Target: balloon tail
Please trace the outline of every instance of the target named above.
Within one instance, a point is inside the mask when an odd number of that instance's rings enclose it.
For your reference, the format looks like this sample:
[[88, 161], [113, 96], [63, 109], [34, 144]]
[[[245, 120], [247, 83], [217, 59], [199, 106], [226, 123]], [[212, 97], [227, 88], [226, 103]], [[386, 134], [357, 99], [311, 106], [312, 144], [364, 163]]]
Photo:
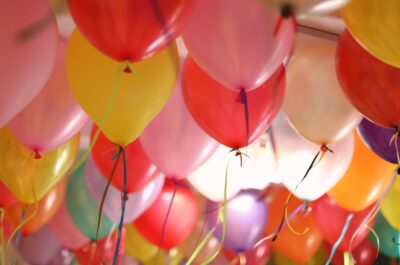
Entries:
[[240, 91], [240, 103], [243, 104], [244, 111], [245, 129], [245, 135], [246, 147], [248, 146], [249, 142], [249, 112], [247, 94], [245, 88], [242, 88]]
[[354, 265], [354, 260], [352, 260], [351, 255], [350, 257], [349, 252], [345, 251], [347, 252], [344, 252], [343, 257], [344, 255], [344, 265]]
[[89, 265], [93, 265], [94, 263], [95, 258], [97, 250], [97, 245], [96, 241], [92, 241], [90, 246], [89, 255]]
[[246, 256], [244, 252], [243, 252], [239, 254], [239, 264], [241, 265], [245, 265], [247, 264], [247, 260]]
[[283, 22], [283, 20], [290, 19], [291, 19], [293, 26], [296, 30], [297, 26], [297, 23], [293, 8], [294, 7], [290, 4], [284, 4], [281, 8], [281, 14], [279, 18], [278, 19], [273, 32], [273, 36], [276, 37], [280, 30]]
[[113, 259], [113, 265], [117, 265], [119, 260], [120, 252], [119, 250], [120, 246], [121, 236], [125, 213], [126, 205], [126, 201], [128, 200], [127, 191], [127, 168], [126, 155], [125, 151], [121, 146], [120, 149], [120, 154], [122, 151], [123, 162], [124, 180], [123, 191], [122, 206], [121, 215], [118, 228], [118, 234], [117, 239], [116, 246]]
[[329, 265], [331, 262], [337, 249], [339, 245], [342, 241], [349, 227], [351, 221], [354, 216], [353, 212], [352, 214], [351, 212], [347, 217], [345, 224], [339, 237], [333, 246], [331, 250], [330, 255], [328, 259], [325, 264], [325, 265]]

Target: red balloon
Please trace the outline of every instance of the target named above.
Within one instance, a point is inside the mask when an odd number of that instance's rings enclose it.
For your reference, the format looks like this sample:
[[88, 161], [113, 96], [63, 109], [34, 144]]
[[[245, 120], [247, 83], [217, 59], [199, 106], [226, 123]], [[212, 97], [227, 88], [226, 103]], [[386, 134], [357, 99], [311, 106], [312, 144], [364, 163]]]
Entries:
[[[272, 253], [272, 249], [271, 242], [269, 241], [265, 241], [255, 248], [247, 251], [244, 253], [246, 260], [246, 265], [263, 265], [267, 264], [270, 258]], [[229, 249], [224, 248], [224, 253], [228, 260], [232, 261], [236, 258], [238, 254], [229, 250]], [[236, 263], [231, 263], [229, 264], [236, 265], [241, 265], [241, 263], [239, 259]]]
[[[127, 192], [129, 193], [134, 192], [142, 188], [150, 181], [160, 174], [155, 165], [152, 163], [143, 150], [138, 139], [125, 147], [126, 158], [127, 162]], [[111, 174], [113, 168], [116, 161], [114, 156], [115, 156], [117, 150], [116, 145], [107, 139], [101, 132], [92, 150], [92, 156], [98, 168], [104, 177], [108, 179]], [[121, 154], [112, 182], [113, 185], [121, 191], [123, 191], [123, 185], [124, 181], [123, 174], [124, 174], [123, 167], [123, 160]], [[97, 130], [97, 126], [95, 124], [92, 129], [92, 138]]]
[[[356, 248], [352, 250], [352, 254], [354, 258], [357, 265], [370, 265], [374, 264], [374, 262], [377, 256], [377, 250], [370, 241], [368, 237], [367, 237]], [[331, 262], [334, 265], [344, 265], [344, 253], [341, 251], [337, 250]], [[325, 243], [325, 247], [327, 255], [329, 255], [331, 250], [332, 246], [327, 243]]]
[[336, 70], [339, 81], [344, 92], [354, 106], [365, 116], [374, 122], [385, 127], [397, 127], [400, 123], [400, 69], [384, 63], [371, 55], [360, 46], [353, 38], [348, 31], [345, 31], [341, 37], [337, 47], [336, 58]]
[[[183, 89], [185, 101], [189, 110], [196, 121], [208, 134], [221, 143], [234, 149], [246, 146], [246, 124], [244, 106], [240, 99], [240, 94], [223, 86], [212, 79], [189, 57], [185, 61], [183, 68]], [[249, 124], [248, 133], [248, 145], [255, 140], [269, 127], [282, 105], [285, 88], [285, 71], [284, 67], [280, 67], [263, 85], [256, 89], [246, 92], [248, 105], [248, 120]]]
[[2, 208], [6, 208], [18, 202], [18, 201], [16, 198], [3, 183], [3, 182], [0, 181], [0, 207]]
[[[79, 263], [81, 264], [100, 265], [107, 264], [113, 260], [115, 250], [117, 241], [117, 231], [116, 231], [105, 238], [104, 238], [96, 242], [95, 246], [91, 243], [87, 243], [86, 245], [75, 251], [76, 257]], [[121, 238], [119, 252], [119, 257], [124, 254], [125, 230], [125, 228], [122, 228], [121, 233]]]
[[99, 1], [95, 0], [68, 0], [69, 9], [74, 20], [78, 28], [94, 46], [105, 54], [118, 61], [129, 60], [133, 62], [141, 60], [154, 54], [166, 47], [181, 33], [191, 13], [194, 2], [193, 0], [103, 0]]
[[[198, 207], [195, 195], [187, 188], [185, 184], [167, 179], [164, 185], [163, 189], [153, 205], [141, 216], [133, 223], [137, 229], [147, 240], [163, 249], [170, 249], [182, 243], [190, 234], [193, 230], [197, 221], [198, 213]], [[175, 189], [176, 190], [171, 209], [166, 223], [164, 236], [162, 242], [161, 242], [163, 226]]]
[[[338, 206], [333, 199], [326, 195], [314, 202], [313, 213], [318, 226], [324, 238], [332, 245], [336, 242], [340, 235], [346, 222], [347, 217], [351, 212], [345, 210]], [[373, 205], [359, 212], [355, 212], [348, 229], [341, 243], [339, 244], [338, 249], [342, 251], [348, 251], [352, 237], [356, 231], [361, 225], [360, 229], [352, 243], [352, 249], [355, 249], [367, 237], [369, 230], [363, 223], [363, 222], [374, 206]], [[368, 225], [372, 225], [372, 221], [371, 223]]]

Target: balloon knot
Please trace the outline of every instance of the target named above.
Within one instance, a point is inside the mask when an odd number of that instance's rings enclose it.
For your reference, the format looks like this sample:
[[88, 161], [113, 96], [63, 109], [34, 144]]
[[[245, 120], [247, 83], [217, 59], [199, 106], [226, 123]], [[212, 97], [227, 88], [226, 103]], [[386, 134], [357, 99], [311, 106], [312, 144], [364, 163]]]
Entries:
[[329, 151], [329, 152], [334, 153], [332, 152], [334, 151], [329, 148], [324, 144], [320, 146], [322, 147], [320, 148], [321, 152], [325, 153]]
[[35, 149], [34, 152], [34, 159], [40, 159], [42, 157], [39, 152], [38, 149]]
[[132, 73], [132, 72], [129, 66], [126, 66], [123, 71], [126, 73], [130, 73], [128, 74]]
[[293, 12], [294, 10], [293, 6], [291, 4], [287, 3], [286, 3], [284, 4], [283, 4], [280, 11], [281, 15], [282, 18], [287, 19], [293, 16], [294, 12]]
[[183, 183], [176, 180], [177, 179], [172, 179], [171, 182], [172, 180], [172, 184], [173, 182], [176, 186], [181, 187], [188, 190], [190, 189], [189, 186]]
[[397, 170], [397, 175], [400, 175], [400, 167], [398, 167]]

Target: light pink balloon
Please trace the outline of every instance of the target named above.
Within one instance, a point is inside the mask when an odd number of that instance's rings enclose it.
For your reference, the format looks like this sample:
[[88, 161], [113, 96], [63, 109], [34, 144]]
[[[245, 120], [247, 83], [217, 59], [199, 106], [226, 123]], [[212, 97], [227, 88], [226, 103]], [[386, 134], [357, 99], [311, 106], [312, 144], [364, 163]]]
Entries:
[[206, 161], [215, 151], [219, 144], [207, 134], [203, 130], [192, 118], [185, 104], [182, 93], [181, 84], [181, 78], [179, 78], [173, 93], [167, 104], [157, 116], [147, 127], [143, 132], [140, 139], [143, 149], [147, 155], [160, 171], [164, 173], [167, 177], [183, 178], [193, 171]]
[[22, 144], [29, 149], [34, 151], [43, 152], [53, 149], [66, 142], [81, 130], [86, 124], [88, 117], [79, 105], [72, 94], [66, 77], [65, 60], [67, 43], [64, 41], [60, 41], [56, 65], [48, 81], [39, 94], [35, 97], [33, 101], [13, 118], [9, 124], [9, 126], [13, 133]]
[[283, 20], [279, 23], [280, 15], [263, 7], [259, 0], [201, 0], [196, 2], [195, 10], [183, 34], [183, 38], [189, 53], [199, 66], [214, 79], [230, 89], [237, 90], [245, 89], [249, 90], [257, 88], [267, 80], [281, 64], [289, 52], [294, 38], [294, 26], [291, 20]]
[[89, 240], [76, 226], [70, 216], [66, 203], [64, 202], [56, 213], [49, 222], [48, 226], [63, 246], [69, 249], [74, 250], [78, 249], [85, 245]]
[[[2, 0], [0, 3], [0, 90], [0, 129], [20, 111], [37, 95], [48, 79], [51, 73], [56, 58], [58, 37], [56, 21], [52, 16], [52, 11], [48, 0]], [[32, 34], [21, 34], [31, 27]]]

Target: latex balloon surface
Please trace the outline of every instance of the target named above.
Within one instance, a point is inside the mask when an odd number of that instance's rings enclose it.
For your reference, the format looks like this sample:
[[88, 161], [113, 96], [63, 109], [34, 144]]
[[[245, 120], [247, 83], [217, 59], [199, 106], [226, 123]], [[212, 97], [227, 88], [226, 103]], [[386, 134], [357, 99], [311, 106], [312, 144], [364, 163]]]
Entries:
[[0, 179], [10, 190], [19, 201], [27, 203], [33, 203], [43, 198], [48, 191], [57, 183], [62, 179], [72, 165], [77, 154], [79, 146], [79, 135], [75, 136], [71, 140], [54, 150], [43, 153], [39, 159], [34, 158], [33, 152], [26, 149], [19, 143], [8, 128], [0, 129], [0, 155], [3, 159], [0, 165]]
[[[356, 248], [352, 248], [351, 252], [354, 258], [356, 264], [363, 265], [371, 265], [375, 263], [373, 262], [377, 262], [376, 257], [378, 249], [374, 247], [374, 246], [368, 237], [366, 237]], [[332, 260], [332, 264], [335, 265], [345, 265], [344, 262], [344, 253], [341, 251], [337, 250]], [[331, 251], [331, 246], [327, 244], [325, 244], [327, 252], [326, 251], [327, 255], [329, 255]]]
[[[378, 213], [375, 225], [373, 227], [377, 234], [379, 238], [380, 242], [380, 252], [387, 256], [392, 257], [400, 257], [400, 251], [399, 247], [400, 239], [400, 232], [390, 225], [381, 213]], [[370, 233], [370, 239], [373, 244], [377, 247], [377, 242], [374, 236]]]
[[[166, 103], [176, 82], [179, 66], [179, 61], [175, 44], [150, 58], [139, 62], [134, 66], [137, 72], [137, 77], [131, 73], [123, 73], [122, 64], [107, 57], [91, 46], [81, 33], [76, 30], [71, 36], [67, 49], [67, 57], [66, 61], [67, 77], [74, 95], [81, 106], [97, 125], [101, 125], [102, 132], [113, 142], [119, 145], [124, 146], [136, 139], [147, 125], [158, 113]], [[113, 97], [114, 87], [118, 86], [115, 98]]]
[[390, 189], [381, 206], [381, 212], [384, 217], [390, 225], [394, 227], [396, 230], [400, 231], [400, 210], [398, 206], [398, 204], [400, 197], [400, 179], [398, 178], [397, 177], [394, 183]]
[[[335, 70], [335, 45], [331, 44], [320, 44], [302, 50], [294, 57], [293, 62], [289, 65], [287, 73], [287, 89], [284, 103], [284, 107], [289, 120], [298, 133], [312, 142], [319, 145], [332, 143], [344, 138], [351, 133], [361, 120], [361, 116], [351, 104], [342, 91], [336, 77]], [[304, 69], [308, 69], [305, 75]]]
[[0, 181], [0, 206], [1, 208], [5, 208], [14, 204], [18, 202], [17, 198], [13, 195], [7, 187]]
[[[1, 70], [0, 75], [0, 129], [20, 111], [37, 95], [44, 85], [49, 77], [53, 68], [56, 59], [58, 38], [56, 21], [51, 14], [52, 10], [47, 0], [34, 1], [26, 0], [17, 0], [15, 1], [2, 1], [0, 4], [0, 47], [0, 56], [1, 60], [0, 65]], [[42, 25], [43, 18], [46, 18], [46, 23]]]
[[[319, 265], [324, 264], [327, 260], [327, 256], [324, 251], [323, 248], [320, 247], [315, 254], [311, 257], [305, 262], [299, 264], [308, 265]], [[275, 265], [298, 265], [299, 263], [292, 260], [283, 255], [278, 252], [274, 252], [276, 253], [273, 253], [273, 260]]]

